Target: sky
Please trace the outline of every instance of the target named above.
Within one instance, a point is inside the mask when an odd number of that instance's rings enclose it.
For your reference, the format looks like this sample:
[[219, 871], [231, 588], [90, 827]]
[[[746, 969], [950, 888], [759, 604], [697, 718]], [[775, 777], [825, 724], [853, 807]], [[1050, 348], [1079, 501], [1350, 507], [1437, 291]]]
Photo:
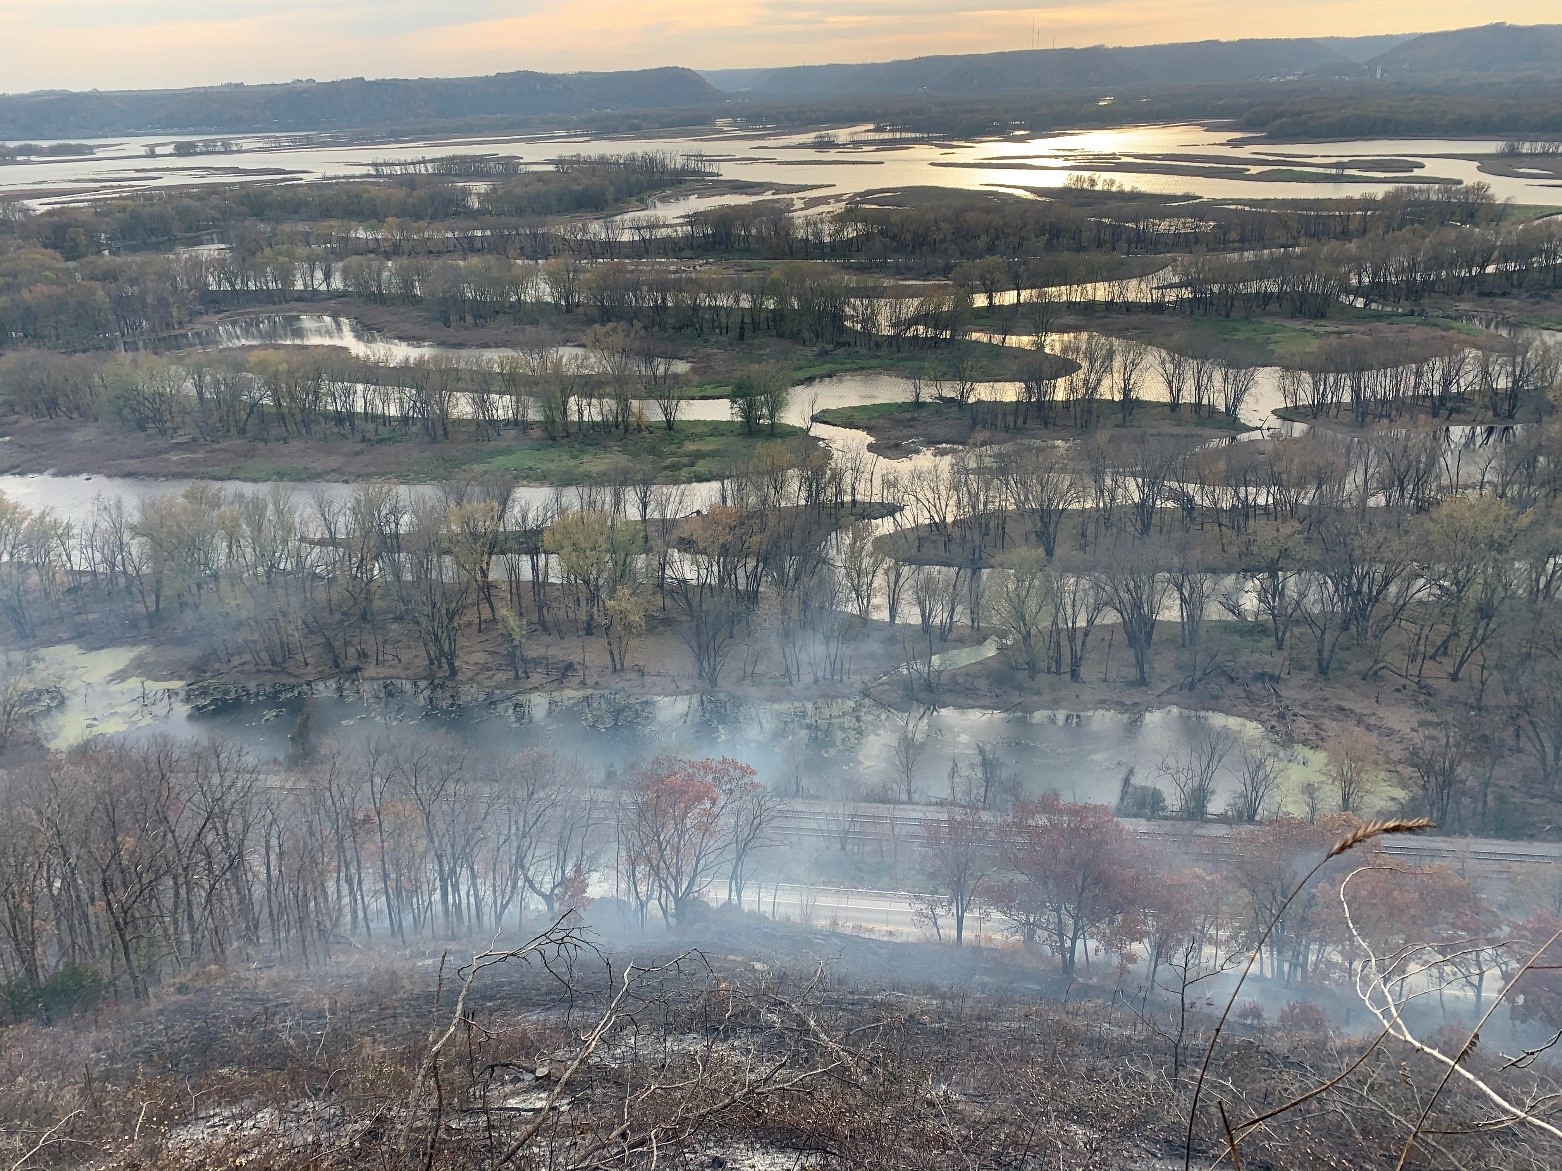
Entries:
[[1502, 20], [1521, 25], [1559, 20], [1554, 0], [1295, 0], [1259, 5], [1231, 0], [886, 0], [597, 0], [588, 4], [570, 0], [0, 0], [0, 90], [136, 88], [351, 77], [475, 75], [518, 69], [554, 71], [633, 68], [672, 64], [702, 69], [881, 60], [925, 54], [1021, 48], [1075, 46], [1274, 36], [1356, 35], [1454, 28]]

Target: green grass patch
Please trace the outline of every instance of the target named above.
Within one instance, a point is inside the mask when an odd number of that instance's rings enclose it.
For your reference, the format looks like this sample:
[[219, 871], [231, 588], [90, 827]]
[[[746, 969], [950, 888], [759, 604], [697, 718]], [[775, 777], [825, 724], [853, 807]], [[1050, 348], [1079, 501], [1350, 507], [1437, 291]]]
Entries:
[[[1336, 172], [1332, 170], [1289, 168], [1267, 168], [1246, 177], [1252, 180], [1317, 184], [1338, 183], [1384, 183], [1384, 177], [1346, 171]], [[1416, 182], [1444, 182], [1435, 178], [1424, 180], [1417, 176]]]
[[[490, 442], [455, 442], [433, 445], [409, 441], [396, 445], [406, 454], [389, 473], [380, 465], [374, 472], [355, 472], [342, 461], [292, 463], [269, 456], [204, 471], [201, 477], [256, 482], [271, 481], [300, 482], [322, 480], [377, 478], [389, 475], [406, 482], [442, 481], [468, 471], [498, 470], [510, 472], [526, 483], [568, 485], [603, 479], [628, 465], [651, 465], [658, 483], [683, 483], [717, 478], [745, 462], [760, 444], [803, 437], [803, 429], [785, 425], [746, 436], [740, 423], [724, 421], [682, 421], [671, 433], [660, 426], [630, 435], [596, 433], [553, 440], [537, 437], [508, 437]], [[342, 444], [343, 455], [350, 455], [353, 445]]]
[[730, 397], [732, 389], [730, 382], [712, 381], [693, 384], [680, 388], [678, 398], [688, 401], [697, 401], [717, 400]]
[[232, 480], [253, 483], [278, 481], [294, 483], [326, 478], [306, 466], [268, 460], [256, 460], [230, 465], [220, 465], [202, 470], [199, 474], [199, 479]]
[[[1215, 355], [1241, 362], [1287, 366], [1295, 366], [1319, 345], [1352, 332], [1351, 327], [1380, 326], [1395, 332], [1391, 336], [1409, 336], [1418, 331], [1480, 337], [1485, 334], [1479, 327], [1447, 319], [1415, 317], [1347, 306], [1334, 306], [1326, 319], [1190, 317], [1183, 333], [1195, 349], [1201, 347], [1212, 350]], [[1428, 352], [1436, 347], [1428, 337]]]
[[902, 416], [931, 420], [938, 418], [956, 417], [960, 409], [954, 405], [936, 402], [911, 403], [907, 402], [883, 402], [826, 409], [818, 412], [815, 417], [819, 422], [835, 426], [860, 429], [877, 420]]
[[870, 372], [906, 372], [928, 363], [929, 355], [923, 352], [914, 353], [882, 351], [845, 350], [825, 355], [798, 353], [789, 364], [793, 378], [799, 383], [842, 374]]
[[1256, 319], [1209, 317], [1190, 322], [1189, 335], [1201, 339], [1212, 339], [1233, 352], [1226, 356], [1261, 355], [1269, 361], [1280, 361], [1289, 356], [1296, 356], [1317, 344], [1321, 335], [1315, 330], [1266, 319]]
[[779, 425], [773, 435], [767, 430], [746, 436], [740, 423], [723, 421], [683, 421], [672, 432], [660, 427], [626, 436], [591, 434], [553, 441], [537, 439], [509, 445], [509, 449], [472, 462], [475, 468], [509, 471], [527, 482], [567, 485], [602, 479], [624, 464], [653, 463], [658, 483], [691, 482], [719, 477], [749, 458], [760, 443], [802, 436], [801, 428]]
[[[849, 345], [813, 346], [773, 338], [753, 339], [741, 344], [734, 337], [703, 340], [695, 352], [687, 354], [694, 362], [699, 377], [684, 394], [684, 398], [710, 400], [730, 396], [732, 377], [750, 363], [771, 363], [782, 370], [794, 386], [814, 380], [855, 373], [877, 373], [908, 376], [917, 371], [930, 380], [951, 376], [952, 368], [961, 363], [979, 380], [1017, 380], [1036, 357], [1031, 352], [981, 341], [963, 340], [953, 345], [869, 348]], [[1072, 372], [1076, 365], [1055, 356], [1059, 376]]]
[[[917, 371], [930, 381], [953, 376], [952, 369], [961, 358], [970, 359], [973, 376], [980, 381], [1012, 381], [1021, 378], [1025, 362], [1035, 358], [1029, 351], [982, 341], [963, 340], [954, 344], [930, 349], [890, 350], [844, 350], [824, 355], [798, 355], [792, 364], [793, 375], [799, 382], [846, 373], [874, 372], [907, 375]], [[1060, 377], [1078, 368], [1075, 364], [1052, 355]]]

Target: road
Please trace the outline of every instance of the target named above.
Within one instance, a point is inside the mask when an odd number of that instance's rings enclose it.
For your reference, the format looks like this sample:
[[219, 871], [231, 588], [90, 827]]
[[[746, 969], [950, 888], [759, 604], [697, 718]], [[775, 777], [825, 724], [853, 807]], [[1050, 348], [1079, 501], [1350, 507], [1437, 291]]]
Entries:
[[916, 896], [910, 892], [781, 883], [761, 885], [746, 903], [747, 909], [756, 910], [773, 918], [792, 921], [814, 928], [876, 934], [887, 938], [916, 939], [932, 936], [928, 925], [917, 918], [914, 902]]
[[[761, 884], [744, 902], [747, 909], [821, 929], [836, 929], [897, 939], [930, 939], [935, 936], [929, 924], [917, 913], [915, 892], [792, 883]], [[782, 840], [801, 838], [827, 842], [852, 849], [914, 847], [927, 842], [931, 824], [944, 815], [940, 807], [828, 804], [798, 800], [786, 802], [776, 830]], [[1383, 850], [1392, 857], [1443, 864], [1481, 876], [1509, 877], [1534, 867], [1562, 864], [1562, 844], [1428, 835], [1383, 839]], [[1221, 823], [1200, 824], [1124, 819], [1123, 824], [1146, 841], [1185, 847], [1191, 855], [1209, 862], [1228, 859], [1232, 826]], [[990, 924], [978, 920], [967, 925], [973, 935], [982, 935]]]
[[[940, 820], [945, 812], [938, 806], [892, 806], [817, 802], [792, 799], [786, 803], [777, 827], [778, 835], [832, 841], [849, 847], [866, 844], [919, 845], [928, 841], [931, 824]], [[1508, 876], [1523, 868], [1562, 864], [1562, 844], [1434, 835], [1382, 839], [1382, 847], [1389, 856], [1427, 862], [1434, 861], [1479, 874]], [[1223, 861], [1230, 856], [1229, 839], [1235, 827], [1222, 822], [1188, 823], [1123, 819], [1124, 826], [1147, 841], [1185, 846], [1190, 853], [1211, 861]]]

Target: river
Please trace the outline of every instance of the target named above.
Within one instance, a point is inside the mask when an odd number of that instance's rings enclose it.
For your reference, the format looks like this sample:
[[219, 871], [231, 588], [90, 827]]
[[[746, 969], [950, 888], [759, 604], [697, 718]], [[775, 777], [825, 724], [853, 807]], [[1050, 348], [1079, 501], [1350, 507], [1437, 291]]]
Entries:
[[[45, 737], [60, 749], [93, 734], [194, 737], [220, 736], [244, 744], [263, 761], [282, 760], [307, 701], [313, 736], [350, 750], [375, 736], [400, 733], [447, 734], [480, 751], [510, 754], [532, 747], [547, 747], [601, 774], [662, 754], [735, 756], [753, 765], [783, 795], [865, 795], [895, 786], [894, 742], [907, 726], [904, 716], [865, 699], [764, 701], [726, 695], [638, 697], [594, 691], [527, 694], [420, 683], [327, 683], [243, 696], [195, 712], [180, 685], [125, 674], [137, 647], [91, 652], [65, 645], [42, 650], [39, 667], [60, 683], [66, 702], [41, 723]], [[914, 716], [911, 725], [924, 747], [915, 765], [916, 790], [936, 800], [948, 796], [952, 766], [963, 784], [974, 774], [978, 743], [996, 753], [1011, 792], [1033, 798], [1049, 791], [1071, 800], [1114, 803], [1127, 771], [1140, 783], [1167, 784], [1160, 769], [1213, 726], [1259, 743], [1263, 730], [1252, 722], [1164, 707], [1141, 714], [944, 708]], [[1289, 757], [1297, 770], [1308, 768], [1309, 754], [1293, 750]]]
[[[1232, 129], [1157, 125], [973, 143], [853, 144], [849, 130], [834, 144], [815, 144], [802, 136], [725, 131], [632, 138], [503, 137], [382, 144], [279, 144], [259, 136], [241, 137], [232, 155], [175, 158], [168, 138], [104, 140], [95, 157], [0, 166], [0, 194], [21, 195], [40, 206], [203, 182], [304, 181], [367, 174], [370, 162], [482, 152], [510, 155], [538, 165], [566, 153], [653, 150], [707, 154], [727, 177], [774, 185], [808, 185], [810, 197], [839, 203], [862, 192], [918, 186], [1046, 190], [1078, 177], [1108, 179], [1142, 190], [1240, 199], [1319, 198], [1359, 195], [1431, 176], [1490, 183], [1498, 197], [1533, 203], [1557, 203], [1554, 181], [1482, 177], [1472, 161], [1441, 156], [1493, 152], [1495, 141], [1426, 140], [1267, 145], [1245, 141]], [[306, 702], [316, 736], [350, 746], [391, 727], [447, 731], [481, 747], [508, 753], [537, 744], [564, 749], [596, 769], [617, 769], [662, 751], [702, 755], [730, 752], [754, 763], [777, 790], [819, 795], [893, 785], [886, 763], [905, 718], [862, 700], [782, 703], [674, 696], [639, 699], [588, 692], [545, 695], [433, 691], [412, 682], [364, 692], [351, 685], [315, 687], [312, 695], [247, 697], [206, 715], [195, 713], [178, 683], [126, 677], [128, 648], [94, 654], [56, 647], [44, 655], [67, 695], [45, 730], [59, 746], [96, 732], [233, 736], [267, 759], [282, 757]], [[1183, 752], [1214, 723], [1256, 737], [1256, 725], [1164, 707], [1141, 715], [941, 709], [916, 721], [927, 747], [918, 763], [918, 790], [937, 797], [948, 793], [951, 769], [970, 774], [978, 743], [993, 748], [1021, 796], [1057, 792], [1068, 799], [1112, 802], [1129, 771], [1142, 783], [1164, 784], [1160, 766]], [[466, 360], [499, 356], [499, 350], [450, 350], [374, 334], [343, 318], [296, 314], [227, 325], [188, 342], [201, 349], [258, 344], [338, 344], [369, 360], [391, 363], [444, 352]], [[87, 518], [99, 500], [183, 489], [186, 483], [93, 477], [2, 476], [0, 491], [29, 508], [49, 507], [69, 521]], [[794, 390], [785, 421], [807, 426], [818, 409], [908, 399], [910, 383], [893, 375], [865, 373], [822, 379]], [[1413, 168], [1372, 182], [1259, 182], [1250, 177], [1265, 169], [1372, 157], [1406, 160]], [[1238, 170], [1218, 176], [1118, 172], [1115, 166], [1172, 154], [1201, 154]], [[879, 473], [894, 466], [867, 453], [863, 432], [814, 424], [813, 431], [839, 455], [868, 459]], [[1275, 370], [1267, 368], [1243, 411], [1243, 421], [1261, 428], [1278, 404]], [[670, 219], [735, 197], [699, 195], [655, 202], [650, 211]], [[350, 485], [288, 484], [297, 498], [343, 499]], [[685, 418], [726, 418], [727, 402], [686, 403]], [[517, 494], [523, 504], [550, 504], [556, 490], [533, 486]], [[691, 485], [690, 508], [716, 498], [716, 484]], [[1118, 282], [1110, 296], [1131, 295], [1154, 277]], [[985, 384], [984, 397], [1007, 397], [1013, 384]], [[228, 483], [234, 491], [270, 491], [270, 485]], [[1293, 753], [1295, 774], [1309, 767], [1305, 754]]]
[[[1272, 144], [1257, 142], [1233, 128], [1197, 125], [1150, 125], [1016, 137], [992, 141], [901, 144], [874, 140], [865, 127], [844, 128], [830, 142], [799, 133], [757, 133], [734, 127], [708, 128], [695, 132], [616, 137], [545, 135], [432, 138], [396, 143], [334, 143], [325, 135], [284, 142], [265, 135], [232, 136], [238, 150], [219, 155], [173, 156], [170, 136], [88, 140], [98, 151], [92, 156], [0, 165], [0, 193], [21, 196], [39, 206], [88, 201], [140, 190], [207, 183], [305, 181], [368, 175], [372, 163], [479, 153], [507, 156], [540, 166], [561, 155], [649, 150], [704, 155], [720, 167], [723, 177], [770, 185], [808, 185], [811, 199], [840, 202], [864, 192], [918, 186], [1045, 191], [1077, 177], [1116, 182], [1139, 190], [1233, 199], [1328, 198], [1361, 195], [1432, 177], [1489, 183], [1498, 198], [1533, 204], [1555, 205], [1562, 184], [1543, 176], [1512, 178], [1482, 175], [1473, 161], [1452, 156], [1494, 153], [1501, 144], [1495, 140], [1424, 139]], [[1373, 174], [1370, 181], [1340, 181], [1330, 171], [1335, 165], [1372, 159], [1394, 160], [1407, 171]], [[1230, 168], [1217, 174], [1139, 173], [1118, 167], [1175, 167], [1162, 156], [1198, 156], [1201, 166]], [[1319, 165], [1317, 182], [1259, 181], [1252, 175], [1307, 165]], [[652, 211], [673, 218], [708, 202], [703, 196], [696, 202], [672, 200], [653, 206]]]
[[[324, 345], [341, 347], [366, 360], [390, 365], [435, 356], [463, 363], [489, 362], [511, 351], [497, 348], [457, 347], [407, 341], [371, 330], [348, 318], [324, 314], [257, 314], [171, 338], [164, 349], [209, 351], [267, 345]], [[836, 454], [859, 460], [873, 483], [888, 472], [903, 475], [917, 464], [945, 457], [947, 453], [932, 449], [890, 461], [868, 451], [870, 436], [864, 431], [813, 422], [814, 415], [827, 409], [910, 400], [913, 383], [905, 376], [880, 372], [854, 372], [817, 379], [794, 387], [782, 421], [808, 429]], [[101, 502], [120, 496], [130, 505], [149, 495], [182, 491], [192, 481], [135, 479], [87, 475], [0, 475], [0, 492], [31, 509], [50, 508], [63, 519], [81, 524]], [[1274, 413], [1282, 404], [1278, 367], [1260, 367], [1238, 418], [1256, 432], [1299, 434], [1306, 426], [1291, 424], [1277, 426]], [[300, 482], [283, 485], [297, 500], [343, 500], [352, 493], [352, 485], [336, 482]], [[732, 417], [727, 399], [685, 400], [679, 418], [691, 420], [720, 420]], [[553, 503], [560, 490], [535, 484], [518, 489], [515, 503], [535, 509]], [[702, 508], [719, 499], [720, 484], [707, 480], [685, 486], [688, 508]], [[1157, 347], [1149, 346], [1139, 393], [1148, 400], [1164, 399], [1165, 392], [1154, 373]], [[1011, 400], [1022, 390], [1018, 382], [978, 382], [975, 397], [990, 400]], [[1084, 347], [1093, 340], [1110, 341], [1105, 335], [1080, 332], [1050, 335], [1048, 345], [1053, 350]], [[1454, 448], [1489, 446], [1488, 428], [1467, 428], [1450, 438]], [[238, 481], [216, 481], [231, 492], [271, 492], [273, 484]], [[559, 346], [558, 353], [589, 367], [589, 352], [581, 346]], [[978, 339], [1028, 346], [1030, 339], [977, 334]], [[657, 415], [653, 404], [641, 404], [649, 418]], [[425, 485], [405, 485], [413, 493], [431, 490]], [[937, 382], [932, 382], [928, 393], [937, 393]]]
[[[181, 492], [196, 481], [181, 479], [148, 479], [92, 475], [0, 475], [0, 494], [32, 510], [48, 508], [62, 519], [81, 525], [101, 504], [119, 498], [130, 508], [147, 496]], [[830, 376], [794, 389], [782, 421], [808, 428], [812, 414], [826, 408], [908, 400], [912, 386], [907, 379], [889, 374], [867, 372]], [[811, 431], [837, 453], [855, 452], [868, 462], [875, 477], [889, 466], [903, 471], [919, 461], [939, 458], [934, 452], [923, 453], [910, 460], [888, 461], [866, 451], [870, 438], [866, 432], [814, 423]], [[301, 503], [317, 499], [343, 502], [353, 493], [353, 485], [340, 482], [292, 482], [280, 484], [231, 480], [208, 481], [230, 492], [266, 494], [280, 487]], [[691, 420], [724, 420], [732, 417], [727, 399], [686, 400], [679, 418]], [[575, 490], [525, 484], [516, 490], [515, 505], [535, 508], [551, 504], [561, 493], [567, 501]], [[719, 499], [720, 485], [714, 481], [700, 481], [682, 486], [687, 508], [702, 508]], [[1010, 384], [983, 384], [995, 397], [1011, 390]], [[434, 491], [431, 485], [403, 484], [409, 494]], [[647, 404], [647, 413], [654, 416], [654, 409]]]

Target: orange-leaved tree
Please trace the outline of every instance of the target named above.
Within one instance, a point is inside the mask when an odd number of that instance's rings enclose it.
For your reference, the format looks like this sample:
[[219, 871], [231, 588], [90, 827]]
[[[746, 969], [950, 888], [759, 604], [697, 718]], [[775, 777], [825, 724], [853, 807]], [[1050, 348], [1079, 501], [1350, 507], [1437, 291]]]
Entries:
[[1066, 803], [1051, 795], [1034, 804], [1018, 804], [1002, 828], [1003, 861], [1012, 878], [995, 893], [994, 906], [1030, 943], [1039, 935], [1059, 957], [1063, 973], [1073, 975], [1082, 945], [1087, 948], [1091, 936], [1118, 942], [1119, 931], [1138, 919], [1144, 905], [1142, 872], [1131, 835], [1106, 806]]
[[730, 758], [689, 760], [663, 756], [633, 771], [620, 818], [621, 871], [642, 910], [653, 902], [669, 925], [685, 917], [709, 882], [720, 872], [744, 862], [737, 854], [761, 837], [748, 822], [755, 804], [765, 791], [752, 767]]

